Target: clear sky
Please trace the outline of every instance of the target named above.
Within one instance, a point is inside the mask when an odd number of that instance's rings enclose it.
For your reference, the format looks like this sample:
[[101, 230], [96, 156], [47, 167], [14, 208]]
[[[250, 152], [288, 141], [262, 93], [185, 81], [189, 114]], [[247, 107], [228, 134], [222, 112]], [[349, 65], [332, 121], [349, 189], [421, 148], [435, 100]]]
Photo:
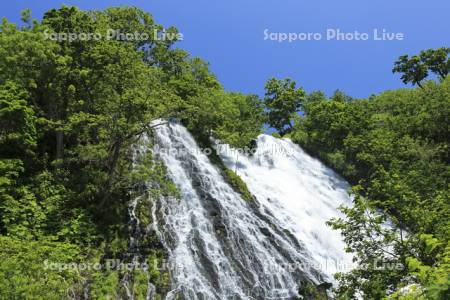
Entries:
[[[83, 9], [100, 9], [108, 6], [131, 5], [139, 7], [152, 14], [157, 22], [167, 26], [174, 25], [184, 34], [184, 39], [179, 45], [193, 55], [198, 56], [209, 62], [213, 71], [227, 90], [263, 95], [264, 84], [269, 77], [290, 77], [308, 91], [321, 90], [329, 94], [338, 88], [355, 97], [365, 97], [385, 90], [404, 86], [397, 75], [391, 73], [393, 63], [401, 54], [414, 54], [423, 49], [450, 46], [450, 0], [374, 0], [370, 1], [352, 0], [199, 0], [192, 1], [176, 0], [69, 1], [4, 0], [0, 4], [0, 16], [16, 22], [20, 21], [20, 10], [31, 7], [33, 17], [40, 19], [44, 11], [64, 4], [77, 6]], [[279, 32], [306, 33], [322, 33], [322, 40], [282, 42], [264, 39], [266, 28], [269, 33]], [[343, 32], [369, 32], [369, 41], [345, 41], [327, 40], [326, 30], [339, 28]], [[403, 41], [373, 41], [373, 29], [405, 34]]]

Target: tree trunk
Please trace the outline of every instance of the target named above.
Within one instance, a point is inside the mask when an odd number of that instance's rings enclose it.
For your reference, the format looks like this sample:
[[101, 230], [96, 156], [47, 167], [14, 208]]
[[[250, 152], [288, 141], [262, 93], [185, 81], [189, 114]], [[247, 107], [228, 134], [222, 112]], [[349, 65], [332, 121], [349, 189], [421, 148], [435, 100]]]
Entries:
[[56, 131], [56, 158], [59, 162], [58, 161], [58, 165], [61, 165], [64, 154], [64, 134], [61, 130], [57, 130], [59, 131]]
[[119, 159], [120, 153], [120, 152], [123, 142], [121, 138], [114, 143], [112, 151], [114, 151], [113, 152], [108, 168], [108, 177], [107, 182], [105, 187], [104, 196], [99, 206], [103, 206], [106, 201], [106, 200], [110, 193], [110, 190], [113, 184], [114, 180], [114, 172]]

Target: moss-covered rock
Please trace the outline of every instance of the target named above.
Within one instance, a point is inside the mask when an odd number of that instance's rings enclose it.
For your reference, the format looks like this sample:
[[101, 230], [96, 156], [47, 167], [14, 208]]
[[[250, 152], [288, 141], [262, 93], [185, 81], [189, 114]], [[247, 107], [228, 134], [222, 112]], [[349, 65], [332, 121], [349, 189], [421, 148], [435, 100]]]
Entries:
[[234, 189], [240, 193], [244, 200], [249, 201], [253, 200], [253, 196], [248, 189], [248, 188], [245, 182], [235, 173], [231, 170], [225, 167], [224, 171], [223, 169], [225, 176], [226, 174], [226, 180]]
[[308, 281], [302, 281], [300, 284], [299, 291], [300, 299], [307, 300], [326, 300], [330, 299], [328, 296], [327, 291], [333, 286], [329, 283], [325, 283], [327, 282], [317, 285], [316, 285]]
[[235, 191], [241, 195], [244, 200], [249, 201], [253, 200], [254, 197], [249, 190], [245, 182], [234, 172], [225, 166], [222, 160], [212, 145], [211, 141], [210, 141], [209, 137], [199, 136], [194, 136], [196, 139], [199, 146], [201, 147], [211, 149], [210, 155], [208, 156], [210, 160], [219, 170], [221, 174], [224, 179]]

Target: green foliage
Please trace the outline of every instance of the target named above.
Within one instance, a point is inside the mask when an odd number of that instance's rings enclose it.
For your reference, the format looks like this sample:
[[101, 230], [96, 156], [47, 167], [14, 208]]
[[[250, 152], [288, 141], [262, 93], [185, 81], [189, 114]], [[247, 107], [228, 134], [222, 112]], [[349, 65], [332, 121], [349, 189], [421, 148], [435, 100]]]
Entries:
[[[337, 275], [340, 284], [336, 291], [337, 295], [343, 299], [353, 299], [359, 295], [367, 299], [407, 299], [416, 294], [427, 299], [446, 299], [449, 293], [448, 260], [447, 244], [450, 231], [449, 217], [450, 213], [448, 185], [450, 174], [448, 162], [449, 141], [448, 120], [450, 105], [450, 82], [448, 78], [439, 82], [426, 82], [418, 89], [388, 91], [368, 99], [355, 100], [335, 95], [327, 100], [320, 92], [308, 96], [305, 106], [305, 116], [297, 118], [290, 137], [307, 151], [318, 157], [341, 174], [354, 185], [354, 208], [340, 208], [347, 218], [331, 220], [330, 225], [342, 232], [349, 251], [354, 253], [357, 266], [353, 271]], [[400, 268], [378, 268], [379, 262]], [[408, 291], [408, 286], [416, 287]]]
[[21, 241], [13, 238], [1, 236], [0, 241], [0, 299], [59, 299], [68, 298], [81, 292], [83, 286], [82, 275], [75, 270], [70, 269], [60, 270], [51, 263], [71, 263], [77, 261], [81, 258], [81, 249], [75, 245], [64, 243], [49, 241]]
[[[47, 258], [59, 262], [82, 262], [99, 263], [107, 259], [130, 259], [128, 204], [135, 199], [148, 199], [137, 204], [136, 211], [143, 227], [153, 221], [148, 212], [151, 200], [163, 195], [177, 196], [178, 192], [174, 184], [168, 180], [165, 166], [154, 158], [149, 150], [137, 155], [136, 147], [152, 149], [152, 142], [142, 143], [144, 134], [152, 138], [152, 120], [178, 118], [199, 136], [219, 138], [238, 147], [245, 147], [260, 133], [263, 112], [258, 97], [225, 92], [204, 61], [174, 47], [176, 40], [155, 39], [154, 32], [178, 33], [175, 27], [166, 28], [154, 22], [152, 15], [134, 7], [117, 7], [94, 11], [84, 11], [74, 7], [63, 6], [46, 12], [41, 21], [31, 19], [29, 9], [22, 13], [23, 27], [13, 24], [4, 19], [0, 26], [0, 233], [2, 251], [0, 299], [43, 299], [82, 298], [86, 292], [96, 299], [122, 298], [125, 292], [122, 281], [129, 277], [132, 292], [138, 299], [145, 298], [148, 279], [157, 286], [158, 297], [162, 297], [169, 284], [168, 274], [164, 272], [156, 276], [155, 271], [128, 273], [104, 270], [77, 272], [42, 271], [42, 262]], [[165, 254], [155, 234], [146, 234], [139, 245], [142, 256], [163, 259]], [[110, 28], [124, 33], [137, 32], [148, 35], [149, 40], [123, 40], [106, 37]], [[98, 33], [103, 39], [56, 39], [48, 38], [61, 33]], [[79, 251], [62, 258], [53, 256], [68, 248]], [[233, 176], [233, 185], [244, 192], [243, 182]]]
[[[434, 253], [438, 253], [436, 256], [437, 263], [433, 265], [426, 265], [425, 263], [414, 257], [409, 257], [405, 260], [412, 275], [416, 277], [425, 289], [424, 294], [430, 299], [447, 299], [450, 295], [450, 242], [447, 242], [447, 245], [443, 245], [439, 240], [428, 234], [420, 234], [420, 239], [425, 246], [424, 253], [431, 255]], [[441, 250], [436, 252], [437, 248], [441, 248]]]
[[20, 158], [25, 159], [26, 157], [33, 156], [36, 145], [36, 119], [35, 112], [32, 107], [28, 106], [26, 101], [27, 97], [26, 92], [18, 87], [14, 82], [8, 81], [0, 87], [0, 151], [6, 156], [13, 158], [18, 156], [17, 150], [21, 149]]
[[405, 256], [411, 248], [408, 242], [404, 240], [405, 233], [403, 229], [392, 228], [386, 224], [387, 215], [378, 213], [372, 207], [356, 193], [353, 207], [341, 207], [341, 210], [346, 216], [345, 220], [341, 218], [329, 220], [329, 224], [333, 229], [340, 230], [347, 245], [346, 251], [354, 254], [354, 262], [357, 263], [357, 267], [349, 273], [339, 273], [336, 278], [341, 282], [336, 293], [346, 299], [352, 299], [357, 295], [363, 295], [368, 299], [380, 299], [384, 297], [387, 289], [393, 290], [400, 284], [405, 273]]
[[[307, 95], [290, 80], [269, 79], [263, 103], [256, 96], [225, 92], [204, 61], [174, 47], [176, 40], [154, 40], [154, 30], [178, 33], [175, 27], [166, 28], [154, 22], [152, 15], [134, 7], [118, 7], [97, 11], [83, 11], [75, 7], [64, 7], [45, 12], [42, 21], [31, 20], [29, 10], [22, 13], [23, 27], [2, 20], [0, 28], [0, 299], [45, 299], [82, 298], [86, 290], [95, 300], [124, 297], [123, 278], [128, 278], [132, 294], [139, 298], [145, 297], [147, 280], [157, 286], [157, 297], [162, 297], [169, 287], [169, 274], [153, 267], [147, 272], [124, 272], [113, 270], [63, 270], [46, 268], [45, 261], [60, 263], [98, 263], [111, 258], [130, 258], [128, 206], [133, 199], [141, 199], [135, 210], [144, 227], [153, 221], [145, 209], [153, 198], [163, 195], [177, 196], [178, 190], [167, 178], [165, 167], [149, 151], [136, 155], [136, 147], [151, 149], [152, 143], [142, 144], [142, 135], [152, 136], [152, 120], [177, 118], [188, 127], [200, 142], [210, 147], [211, 136], [240, 149], [251, 145], [265, 122], [298, 143], [342, 174], [359, 188], [355, 191], [355, 208], [341, 208], [348, 218], [332, 220], [329, 224], [343, 232], [349, 250], [355, 253], [360, 267], [349, 273], [337, 275], [340, 282], [337, 295], [345, 299], [361, 294], [371, 299], [448, 298], [449, 288], [449, 167], [448, 120], [450, 104], [450, 89], [448, 48], [424, 51], [418, 56], [401, 56], [393, 71], [403, 73], [402, 81], [420, 85], [422, 89], [389, 91], [365, 100], [355, 100], [338, 91], [329, 100], [320, 92]], [[71, 41], [49, 39], [47, 35], [64, 32], [105, 34], [109, 28], [127, 32], [147, 33], [149, 40], [92, 39]], [[150, 234], [142, 238], [139, 251], [147, 259], [160, 261], [166, 256], [156, 237]], [[210, 159], [218, 165], [225, 179], [247, 200], [253, 199], [245, 184], [233, 171], [226, 169], [215, 154]], [[378, 270], [374, 258], [403, 266], [401, 270]], [[430, 71], [441, 77], [440, 82], [423, 82]], [[314, 293], [314, 289], [305, 289], [305, 296]], [[144, 188], [148, 182], [155, 183], [149, 188]], [[302, 106], [304, 115], [297, 115]]]
[[267, 121], [269, 125], [277, 130], [282, 135], [288, 132], [292, 129], [292, 118], [300, 109], [305, 97], [305, 93], [302, 88], [296, 88], [296, 83], [290, 79], [279, 80], [272, 77], [265, 85], [265, 92], [264, 103], [267, 115]]
[[331, 288], [331, 284], [327, 283], [316, 285], [306, 281], [302, 282], [300, 282], [299, 295], [302, 297], [299, 299], [305, 299], [324, 300], [328, 300], [329, 298], [327, 293], [327, 289]]
[[189, 98], [187, 102], [187, 114], [190, 118], [182, 120], [191, 132], [200, 138], [214, 137], [237, 148], [243, 148], [250, 145], [253, 140], [262, 132], [261, 129], [264, 121], [262, 105], [257, 96], [251, 95], [245, 95], [238, 93], [229, 93], [219, 90]]
[[214, 133], [221, 141], [237, 148], [243, 148], [249, 145], [261, 132], [263, 121], [263, 111], [261, 103], [258, 97], [253, 95], [246, 95], [235, 93], [230, 93], [225, 95], [220, 104], [219, 111], [221, 111], [223, 115], [223, 121], [216, 123], [216, 127], [213, 131]]
[[401, 79], [405, 84], [410, 83], [416, 85], [421, 86], [421, 82], [428, 76], [428, 71], [427, 67], [424, 62], [421, 61], [420, 57], [414, 55], [410, 59], [408, 55], [401, 55], [395, 63], [394, 67], [392, 71], [394, 73], [402, 73]]
[[450, 48], [444, 47], [437, 49], [430, 49], [423, 51], [421, 51], [419, 55], [415, 55], [411, 57], [407, 55], [401, 55], [394, 65], [393, 73], [402, 73], [401, 78], [404, 84], [410, 83], [422, 87], [421, 83], [428, 75], [429, 70], [439, 76], [443, 81], [450, 71], [450, 56], [449, 58]]
[[252, 201], [253, 197], [244, 181], [235, 173], [231, 170], [229, 169], [225, 169], [226, 178], [232, 187], [236, 189], [242, 196], [244, 200], [248, 201]]
[[119, 275], [117, 271], [106, 271], [104, 272], [99, 272], [94, 274], [91, 278], [92, 282], [90, 286], [90, 296], [94, 299], [100, 299], [104, 300], [109, 299], [119, 298], [120, 294], [118, 289], [119, 283]]

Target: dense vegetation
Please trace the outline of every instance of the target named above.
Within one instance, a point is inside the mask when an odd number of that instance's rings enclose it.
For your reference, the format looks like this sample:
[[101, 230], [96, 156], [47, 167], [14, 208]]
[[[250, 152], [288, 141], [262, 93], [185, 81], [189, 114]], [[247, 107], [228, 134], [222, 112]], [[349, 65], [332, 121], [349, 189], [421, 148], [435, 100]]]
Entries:
[[[246, 145], [260, 133], [262, 125], [262, 108], [257, 97], [235, 93], [226, 93], [203, 61], [173, 46], [176, 40], [155, 37], [154, 32], [177, 33], [175, 28], [164, 28], [156, 23], [150, 15], [136, 8], [109, 8], [103, 11], [82, 11], [74, 7], [63, 7], [46, 12], [41, 21], [31, 20], [28, 10], [23, 13], [24, 26], [13, 25], [4, 19], [0, 28], [0, 298], [4, 299], [121, 298], [130, 295], [142, 300], [147, 293], [147, 280], [155, 284], [157, 294], [163, 294], [169, 283], [168, 273], [158, 271], [154, 262], [160, 263], [165, 254], [157, 239], [150, 234], [140, 241], [140, 259], [152, 266], [147, 272], [101, 269], [56, 268], [55, 263], [105, 264], [107, 259], [120, 259], [124, 264], [132, 259], [129, 238], [132, 232], [128, 211], [131, 200], [140, 199], [136, 209], [144, 225], [149, 223], [148, 202], [160, 195], [177, 195], [176, 189], [166, 177], [164, 167], [152, 156], [151, 152], [137, 155], [134, 150], [143, 134], [152, 135], [151, 120], [178, 118], [200, 138], [211, 135], [235, 146]], [[117, 29], [123, 32], [147, 34], [148, 39], [67, 39], [55, 33], [97, 33], [105, 37], [108, 29]], [[146, 182], [157, 183], [158, 188], [140, 189]]]
[[[358, 266], [351, 272], [338, 275], [339, 285], [335, 292], [339, 299], [437, 299], [449, 298], [450, 273], [449, 132], [450, 88], [448, 48], [424, 51], [413, 57], [403, 56], [395, 63], [393, 71], [402, 73], [403, 82], [417, 84], [418, 88], [389, 91], [364, 99], [353, 99], [339, 91], [329, 98], [319, 91], [308, 95], [291, 80], [269, 79], [262, 101], [257, 96], [225, 92], [204, 61], [176, 47], [176, 40], [155, 38], [154, 31], [176, 34], [178, 30], [157, 25], [150, 15], [136, 8], [109, 8], [103, 11], [81, 11], [73, 6], [47, 11], [41, 21], [31, 20], [28, 11], [23, 13], [24, 25], [18, 26], [3, 19], [0, 31], [0, 299], [124, 298], [129, 294], [139, 299], [145, 298], [148, 280], [156, 286], [157, 299], [168, 289], [169, 275], [151, 263], [162, 261], [166, 255], [157, 238], [148, 231], [139, 244], [140, 259], [150, 263], [150, 270], [62, 269], [47, 266], [52, 263], [68, 263], [105, 264], [108, 258], [129, 262], [133, 255], [129, 239], [133, 232], [128, 211], [131, 202], [137, 199], [136, 212], [145, 227], [153, 220], [146, 209], [153, 199], [162, 195], [177, 196], [177, 189], [167, 178], [165, 168], [151, 153], [137, 153], [135, 149], [144, 134], [151, 137], [153, 127], [175, 118], [189, 128], [201, 145], [209, 147], [211, 136], [237, 147], [250, 146], [265, 122], [343, 175], [353, 185], [354, 207], [341, 209], [348, 218], [331, 220], [330, 225], [343, 233], [349, 251], [354, 253]], [[49, 39], [48, 35], [54, 33], [100, 33], [103, 37], [108, 29], [144, 33], [149, 37], [145, 40], [89, 39]], [[217, 164], [229, 183], [243, 194], [245, 200], [253, 199], [241, 179], [231, 170], [227, 170], [214, 154], [210, 159]], [[301, 291], [306, 298], [316, 293], [313, 287]], [[430, 72], [437, 75], [437, 81], [425, 81]], [[158, 188], [141, 188], [148, 182], [157, 183]]]
[[[354, 253], [357, 266], [354, 270], [337, 276], [340, 284], [336, 291], [339, 298], [350, 299], [361, 296], [365, 299], [448, 299], [450, 295], [450, 204], [449, 181], [450, 177], [449, 154], [450, 78], [443, 77], [437, 82], [431, 80], [421, 84], [420, 88], [388, 91], [366, 99], [355, 100], [339, 91], [330, 98], [319, 92], [312, 93], [302, 102], [303, 117], [294, 116], [295, 123], [288, 136], [310, 153], [319, 158], [345, 177], [353, 186], [354, 208], [341, 208], [348, 218], [331, 220], [330, 225], [334, 228], [342, 231], [349, 251]], [[450, 66], [448, 57], [439, 67], [448, 71]]]

